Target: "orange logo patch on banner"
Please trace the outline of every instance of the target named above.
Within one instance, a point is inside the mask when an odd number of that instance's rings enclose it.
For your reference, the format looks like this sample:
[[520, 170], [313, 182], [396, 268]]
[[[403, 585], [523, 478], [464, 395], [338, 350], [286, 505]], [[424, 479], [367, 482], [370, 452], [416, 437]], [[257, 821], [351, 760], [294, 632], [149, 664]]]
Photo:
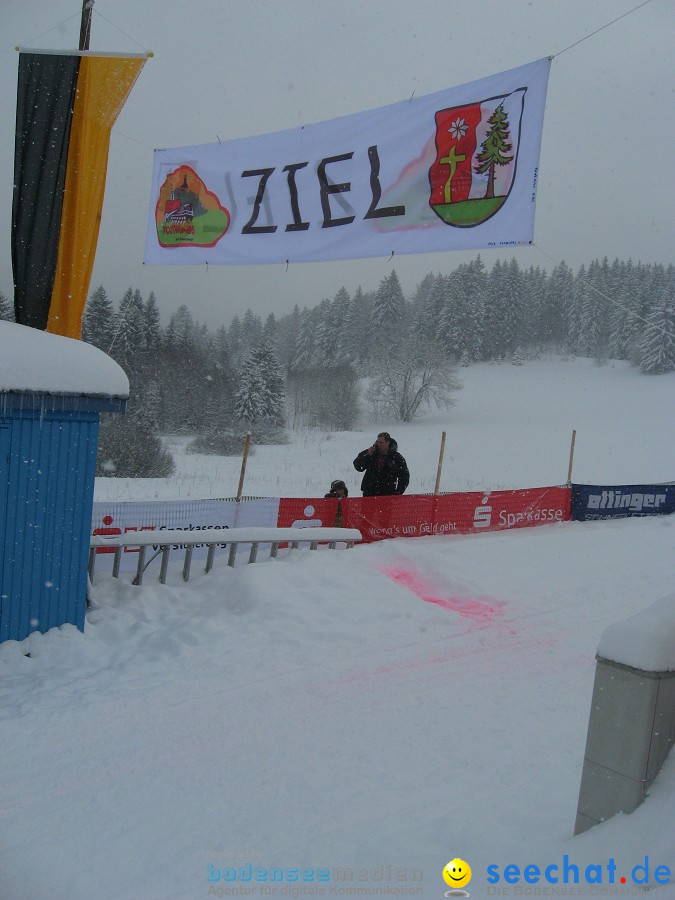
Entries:
[[185, 246], [214, 247], [228, 230], [231, 220], [230, 212], [221, 205], [216, 194], [208, 190], [204, 182], [190, 166], [182, 165], [170, 173], [165, 180], [160, 190], [155, 212], [158, 240], [161, 246], [166, 247]]

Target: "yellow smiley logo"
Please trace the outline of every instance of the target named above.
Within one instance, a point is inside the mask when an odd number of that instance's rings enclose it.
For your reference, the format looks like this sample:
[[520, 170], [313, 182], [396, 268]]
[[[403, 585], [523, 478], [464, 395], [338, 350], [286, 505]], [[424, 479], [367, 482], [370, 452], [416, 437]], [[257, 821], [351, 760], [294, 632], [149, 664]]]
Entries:
[[455, 858], [446, 864], [443, 870], [443, 877], [447, 885], [456, 888], [461, 888], [468, 884], [471, 878], [471, 869], [468, 863], [459, 858]]

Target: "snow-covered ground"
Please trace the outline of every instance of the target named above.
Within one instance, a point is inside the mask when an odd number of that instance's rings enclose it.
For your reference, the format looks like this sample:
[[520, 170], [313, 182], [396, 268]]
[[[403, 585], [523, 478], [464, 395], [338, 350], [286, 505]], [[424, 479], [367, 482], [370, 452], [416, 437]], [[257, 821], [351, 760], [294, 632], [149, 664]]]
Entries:
[[[647, 859], [654, 897], [675, 897], [675, 885], [657, 887], [656, 866], [675, 867], [672, 815], [675, 798], [675, 759], [671, 753], [642, 807], [572, 837], [598, 642], [606, 627], [671, 594], [675, 520], [672, 516], [556, 525], [479, 535], [390, 540], [344, 551], [296, 551], [279, 559], [228, 569], [223, 558], [211, 574], [134, 587], [126, 580], [98, 579], [84, 635], [69, 627], [0, 646], [0, 896], [14, 900], [176, 898], [220, 896], [404, 896], [443, 897], [442, 868], [456, 856], [471, 865], [470, 896], [607, 895]], [[246, 494], [322, 495], [333, 477], [344, 477], [355, 494], [359, 483], [350, 461], [384, 427], [390, 427], [412, 469], [414, 490], [433, 487], [441, 430], [448, 434], [442, 490], [503, 488], [564, 483], [572, 428], [578, 430], [573, 479], [593, 483], [646, 483], [673, 480], [673, 375], [648, 378], [619, 363], [601, 368], [580, 359], [463, 369], [464, 386], [454, 410], [432, 413], [416, 425], [368, 424], [360, 434], [299, 435], [286, 447], [259, 448], [248, 464]], [[228, 496], [236, 492], [240, 461], [180, 455], [175, 479], [144, 484], [108, 479], [97, 484], [97, 499]], [[505, 866], [559, 866], [560, 884], [504, 884]], [[581, 872], [581, 885], [562, 885], [565, 858]], [[591, 887], [583, 875], [590, 864], [603, 881]], [[488, 883], [489, 864], [503, 876], [496, 887]], [[615, 886], [609, 886], [609, 860], [616, 864]], [[271, 882], [272, 868], [285, 879]]]

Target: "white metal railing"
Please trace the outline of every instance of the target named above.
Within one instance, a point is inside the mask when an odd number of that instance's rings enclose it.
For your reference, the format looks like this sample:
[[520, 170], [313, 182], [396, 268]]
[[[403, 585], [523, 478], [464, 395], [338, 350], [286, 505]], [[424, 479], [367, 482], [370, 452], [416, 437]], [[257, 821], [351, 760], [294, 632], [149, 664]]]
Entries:
[[214, 529], [134, 532], [118, 535], [94, 535], [90, 538], [89, 579], [93, 581], [97, 551], [101, 548], [114, 551], [112, 577], [119, 577], [122, 551], [126, 548], [138, 548], [138, 558], [134, 585], [141, 585], [146, 565], [147, 547], [156, 548], [156, 555], [161, 554], [159, 582], [165, 584], [171, 550], [176, 548], [185, 550], [183, 566], [183, 580], [189, 580], [194, 545], [206, 545], [208, 549], [205, 569], [207, 573], [212, 569], [216, 547], [228, 548], [228, 566], [234, 566], [239, 544], [250, 544], [248, 563], [256, 562], [259, 545], [270, 544], [270, 558], [276, 558], [280, 544], [288, 543], [293, 550], [301, 544], [309, 544], [312, 550], [317, 549], [319, 543], [327, 543], [330, 550], [335, 548], [338, 543], [346, 543], [347, 548], [352, 548], [355, 542], [363, 539], [358, 529], [326, 527], [313, 527], [303, 528], [239, 527]]

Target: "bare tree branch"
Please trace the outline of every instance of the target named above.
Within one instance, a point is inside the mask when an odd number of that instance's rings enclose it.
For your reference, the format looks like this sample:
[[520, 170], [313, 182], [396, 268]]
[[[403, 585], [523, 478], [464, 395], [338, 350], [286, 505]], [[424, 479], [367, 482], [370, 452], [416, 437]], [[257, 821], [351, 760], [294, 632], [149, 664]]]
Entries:
[[377, 361], [377, 373], [366, 393], [366, 399], [375, 417], [392, 416], [398, 421], [409, 422], [421, 415], [424, 408], [433, 405], [439, 408], [450, 408], [455, 401], [452, 395], [462, 387], [454, 364], [437, 344], [422, 338], [414, 338], [389, 354], [380, 354]]

